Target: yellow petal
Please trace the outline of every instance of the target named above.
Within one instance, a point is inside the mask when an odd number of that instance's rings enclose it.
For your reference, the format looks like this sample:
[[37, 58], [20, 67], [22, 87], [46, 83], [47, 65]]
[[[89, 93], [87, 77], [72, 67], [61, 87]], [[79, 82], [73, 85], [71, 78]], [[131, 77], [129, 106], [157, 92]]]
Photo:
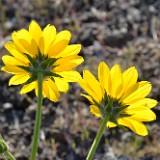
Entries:
[[119, 95], [118, 95], [121, 90], [122, 80], [122, 75], [121, 70], [119, 65], [114, 65], [112, 68], [110, 74], [111, 72], [111, 80], [112, 82], [111, 87], [112, 87], [111, 91], [111, 95], [110, 96], [114, 98], [119, 98]]
[[133, 92], [139, 87], [137, 86], [136, 85], [137, 80], [138, 76], [138, 73], [135, 67], [131, 67], [125, 71], [122, 75], [122, 84], [118, 86], [120, 87], [117, 88], [116, 94], [118, 99], [121, 98], [121, 101], [123, 99]]
[[20, 39], [19, 42], [21, 45], [21, 47], [22, 45], [24, 49], [25, 49], [23, 53], [26, 53], [32, 56], [36, 56], [38, 53], [38, 49], [35, 41], [33, 40], [32, 39], [30, 43], [29, 43], [25, 40], [27, 39]]
[[91, 73], [87, 70], [86, 70], [84, 71], [83, 72], [83, 79], [79, 81], [80, 86], [91, 96], [92, 96], [92, 98], [98, 102], [101, 102], [102, 98], [103, 98], [104, 90], [103, 91], [100, 85], [100, 84]]
[[17, 48], [19, 52], [26, 53], [32, 56], [35, 56], [37, 54], [38, 50], [36, 43], [27, 30], [23, 29], [17, 32], [13, 32], [12, 34], [12, 38], [16, 47]]
[[14, 75], [9, 81], [9, 85], [17, 85], [25, 83], [31, 76], [28, 74], [23, 74], [19, 75]]
[[121, 102], [124, 103], [124, 99], [133, 93], [137, 90], [139, 86], [138, 83], [136, 83], [133, 85], [124, 92], [123, 93], [122, 97], [120, 99]]
[[142, 81], [138, 83], [138, 89], [126, 97], [123, 101], [125, 104], [130, 104], [134, 103], [138, 100], [142, 99], [143, 98], [150, 93], [152, 87], [150, 83], [146, 81]]
[[101, 85], [106, 91], [110, 96], [111, 90], [111, 80], [110, 71], [107, 65], [108, 64], [106, 64], [103, 62], [101, 62], [98, 67], [98, 78]]
[[116, 124], [110, 121], [106, 123], [108, 124], [106, 125], [108, 128], [112, 128], [118, 126]]
[[128, 118], [122, 118], [118, 119], [118, 124], [123, 125], [130, 128], [132, 131], [142, 136], [146, 136], [148, 133], [148, 132], [145, 125], [141, 122], [135, 120], [130, 117]]
[[27, 72], [20, 68], [16, 66], [11, 65], [7, 65], [7, 66], [2, 67], [1, 71], [2, 70], [12, 74], [26, 74]]
[[81, 74], [80, 76], [79, 72], [75, 71], [66, 71], [62, 72], [57, 72], [57, 74], [61, 75], [66, 82], [78, 82], [81, 78], [82, 80]]
[[135, 107], [136, 106], [132, 107], [134, 106], [129, 106], [125, 112], [126, 113], [130, 115], [133, 115], [132, 118], [137, 120], [138, 121], [152, 121], [156, 119], [156, 117], [155, 113], [148, 108], [143, 106], [139, 106]]
[[67, 92], [69, 88], [69, 87], [68, 83], [61, 78], [55, 77], [54, 76], [55, 83], [59, 91], [63, 92]]
[[87, 99], [93, 104], [94, 104], [94, 102], [91, 96], [90, 95], [82, 94], [80, 95], [84, 97]]
[[54, 68], [54, 72], [58, 72], [71, 70], [76, 67], [84, 61], [84, 60], [81, 56], [75, 55], [74, 56], [70, 56], [58, 59], [55, 63], [55, 64], [53, 65], [58, 66]]
[[31, 83], [23, 86], [20, 91], [20, 94], [24, 94], [29, 92], [37, 88], [37, 82], [35, 81]]
[[50, 57], [54, 57], [56, 56], [66, 48], [69, 42], [71, 37], [71, 33], [69, 31], [65, 30], [63, 31], [61, 31], [61, 32], [57, 34], [56, 39], [53, 45], [53, 46], [50, 47], [49, 56]]
[[47, 80], [43, 81], [43, 91], [45, 96], [51, 100], [55, 102], [58, 101], [58, 100], [60, 96], [60, 94], [56, 85], [49, 77]]
[[137, 82], [138, 77], [138, 73], [135, 67], [131, 67], [125, 71], [122, 76], [123, 76], [123, 92], [124, 92], [131, 87]]
[[13, 42], [7, 42], [5, 45], [5, 47], [12, 55], [18, 59], [20, 60], [18, 61], [22, 61], [20, 62], [27, 64], [29, 63], [29, 61], [24, 54], [20, 53], [16, 48], [16, 47]]
[[144, 98], [142, 99], [141, 99], [137, 101], [131, 105], [129, 106], [133, 107], [144, 106], [150, 108], [152, 108], [157, 105], [158, 102], [156, 100], [149, 98]]
[[17, 66], [20, 65], [25, 66], [27, 65], [23, 63], [18, 59], [12, 56], [6, 55], [5, 54], [2, 58], [3, 63], [6, 65], [12, 65]]
[[12, 38], [14, 42], [14, 46], [15, 45], [17, 50], [22, 53], [26, 53], [27, 52], [23, 47], [22, 45], [21, 47], [21, 43], [20, 45], [19, 41], [17, 37], [17, 33], [15, 32], [12, 33]]
[[96, 116], [99, 117], [101, 117], [101, 114], [98, 107], [94, 105], [90, 105], [90, 112]]
[[79, 85], [93, 98], [91, 99], [97, 100], [95, 101], [100, 102], [102, 98], [101, 97], [99, 101], [99, 96], [98, 98], [96, 94], [88, 84], [88, 82], [87, 82], [83, 79], [82, 79], [79, 81]]
[[42, 31], [39, 25], [33, 20], [32, 20], [29, 26], [29, 32], [30, 34], [37, 44], [38, 45], [39, 44], [39, 40], [42, 33]]
[[39, 47], [42, 54], [46, 55], [48, 53], [50, 46], [51, 44], [52, 46], [56, 38], [56, 29], [53, 25], [52, 27], [50, 24], [46, 26], [43, 31], [42, 35], [39, 40]]
[[76, 55], [80, 52], [81, 48], [81, 45], [79, 44], [71, 44], [73, 45], [68, 45], [64, 50], [55, 56], [57, 58], [71, 56]]

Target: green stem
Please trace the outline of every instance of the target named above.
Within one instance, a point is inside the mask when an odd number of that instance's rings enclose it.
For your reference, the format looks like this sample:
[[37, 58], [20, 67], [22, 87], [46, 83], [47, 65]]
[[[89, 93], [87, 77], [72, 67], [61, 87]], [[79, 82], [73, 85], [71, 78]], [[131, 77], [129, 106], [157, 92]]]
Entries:
[[96, 150], [101, 138], [106, 127], [106, 123], [108, 122], [110, 118], [110, 114], [108, 112], [103, 119], [101, 121], [100, 127], [96, 136], [93, 143], [92, 144], [92, 145], [88, 154], [86, 160], [92, 160]]
[[6, 155], [9, 159], [10, 157], [10, 160], [16, 160], [12, 154], [10, 153], [12, 152], [6, 151], [5, 153], [5, 157]]
[[40, 129], [41, 123], [41, 115], [42, 101], [43, 97], [42, 96], [42, 87], [43, 75], [40, 71], [38, 74], [38, 93], [37, 102], [38, 104], [36, 112], [36, 118], [34, 130], [33, 142], [32, 143], [32, 148], [30, 160], [34, 160], [36, 159], [36, 155], [38, 146], [38, 142]]

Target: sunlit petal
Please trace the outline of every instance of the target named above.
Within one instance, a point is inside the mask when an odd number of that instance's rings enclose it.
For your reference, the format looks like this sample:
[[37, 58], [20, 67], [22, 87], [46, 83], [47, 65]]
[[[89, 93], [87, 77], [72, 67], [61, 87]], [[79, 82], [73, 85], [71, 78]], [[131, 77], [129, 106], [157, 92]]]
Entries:
[[48, 78], [48, 79], [43, 82], [43, 91], [45, 96], [46, 94], [46, 97], [55, 102], [58, 101], [60, 94], [56, 85], [53, 81]]
[[16, 47], [13, 42], [8, 42], [5, 44], [5, 48], [15, 57], [20, 61], [23, 63], [28, 64], [29, 61], [24, 54], [20, 53], [16, 48]]
[[108, 94], [112, 93], [111, 92], [111, 80], [110, 71], [107, 65], [103, 62], [101, 62], [98, 67], [98, 76], [100, 84], [101, 84]]
[[43, 53], [45, 56], [48, 52], [50, 47], [51, 44], [52, 46], [56, 38], [56, 28], [54, 26], [48, 25], [44, 28], [44, 29], [42, 34], [39, 40], [39, 45], [41, 53]]
[[37, 81], [36, 83], [35, 81], [31, 83], [23, 86], [21, 89], [20, 94], [24, 94], [29, 92], [35, 89], [36, 87], [37, 89]]
[[116, 124], [110, 121], [106, 123], [108, 124], [106, 125], [108, 128], [112, 128], [118, 126]]
[[2, 70], [12, 74], [22, 74], [27, 73], [27, 72], [20, 68], [16, 66], [10, 65], [8, 65], [1, 68], [1, 70]]
[[71, 33], [69, 31], [65, 30], [66, 31], [62, 31], [56, 35], [56, 39], [54, 43], [49, 49], [50, 50], [49, 53], [49, 57], [55, 57], [64, 50], [67, 46], [69, 42], [71, 37]]
[[123, 92], [124, 92], [131, 87], [137, 82], [138, 77], [138, 73], [135, 67], [132, 67], [128, 69], [122, 74], [123, 78]]
[[9, 85], [17, 85], [25, 83], [30, 77], [30, 75], [28, 74], [21, 74], [19, 75], [14, 75], [9, 81]]
[[144, 98], [139, 100], [138, 100], [134, 103], [133, 103], [129, 106], [133, 107], [144, 106], [150, 108], [152, 108], [157, 105], [158, 102], [156, 100], [149, 98]]
[[131, 104], [137, 101], [138, 100], [139, 100], [143, 98], [150, 93], [152, 87], [150, 83], [146, 81], [142, 81], [138, 83], [138, 89], [126, 97], [123, 101], [125, 104]]
[[89, 93], [89, 96], [90, 94], [93, 98], [95, 100], [99, 102], [102, 100], [103, 96], [103, 94], [104, 90], [102, 89], [100, 84], [92, 74], [87, 70], [83, 71], [83, 79], [79, 81], [79, 83], [84, 90]]
[[[122, 75], [121, 70], [119, 65], [114, 65], [111, 70], [111, 80], [112, 84], [111, 85], [111, 91], [110, 96], [114, 98], [118, 98], [120, 97], [116, 95], [119, 93], [120, 93], [121, 87], [120, 89], [122, 82]], [[117, 94], [117, 89], [119, 91]]]
[[64, 80], [61, 78], [54, 77], [55, 83], [59, 91], [63, 92], [67, 92], [69, 88], [68, 83]]
[[101, 114], [98, 107], [94, 105], [90, 105], [90, 112], [98, 117], [101, 117]]
[[123, 125], [130, 128], [131, 130], [138, 134], [142, 136], [146, 136], [148, 133], [148, 132], [145, 125], [143, 123], [133, 119], [129, 118], [121, 118], [119, 119], [118, 120], [118, 124]]
[[56, 58], [65, 57], [76, 55], [80, 52], [81, 48], [81, 45], [79, 44], [71, 44], [73, 45], [68, 45], [62, 52], [58, 52], [60, 53], [55, 56]]
[[11, 65], [16, 66], [17, 64], [20, 65], [26, 66], [26, 64], [21, 62], [20, 60], [12, 56], [11, 56], [6, 55], [2, 57], [2, 60], [5, 65]]
[[82, 78], [79, 72], [75, 71], [65, 71], [61, 72], [55, 72], [64, 78], [66, 82], [77, 82], [82, 79]]
[[29, 26], [29, 32], [30, 34], [37, 44], [38, 45], [39, 44], [39, 40], [42, 33], [42, 31], [39, 25], [38, 26], [38, 22], [37, 24], [33, 19]]
[[84, 60], [81, 56], [76, 55], [74, 56], [70, 56], [58, 59], [55, 63], [55, 64], [53, 65], [58, 66], [54, 68], [53, 71], [56, 72], [66, 71], [74, 69], [77, 65], [81, 64]]

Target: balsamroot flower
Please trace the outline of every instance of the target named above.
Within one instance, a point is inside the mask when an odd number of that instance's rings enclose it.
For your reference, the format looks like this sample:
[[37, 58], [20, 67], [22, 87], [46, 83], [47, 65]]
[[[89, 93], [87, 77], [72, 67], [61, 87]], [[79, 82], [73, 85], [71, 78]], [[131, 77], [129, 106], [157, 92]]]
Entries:
[[138, 73], [135, 67], [131, 67], [122, 73], [121, 69], [119, 65], [114, 65], [110, 71], [108, 67], [104, 62], [100, 62], [98, 69], [98, 81], [87, 69], [83, 73], [83, 79], [80, 80], [80, 86], [90, 95], [84, 95], [91, 103], [90, 108], [90, 112], [94, 114], [95, 116], [103, 118], [109, 111], [110, 117], [108, 124], [107, 122], [107, 127], [114, 127], [118, 125], [122, 125], [128, 127], [133, 131], [139, 135], [144, 136], [148, 134], [146, 127], [143, 122], [151, 121], [156, 119], [156, 115], [154, 113], [151, 109], [153, 107], [157, 104], [157, 101], [150, 98], [145, 98], [150, 92], [152, 87], [150, 83], [146, 81], [137, 82], [138, 77]]
[[2, 57], [2, 59], [5, 65], [2, 70], [15, 75], [9, 80], [9, 85], [15, 85], [24, 84], [20, 92], [22, 94], [29, 92], [34, 89], [37, 94], [37, 75], [40, 71], [43, 76], [43, 83], [42, 88], [43, 92], [43, 96], [48, 98], [53, 101], [57, 101], [60, 95], [59, 91], [64, 92], [68, 91], [68, 82], [77, 82], [81, 75], [73, 69], [83, 62], [83, 57], [76, 55], [80, 52], [81, 46], [80, 44], [76, 44], [68, 45], [71, 37], [71, 33], [66, 30], [62, 31], [57, 34], [55, 26], [48, 25], [42, 30], [38, 24], [34, 21], [32, 21], [29, 26], [29, 30], [22, 29], [22, 30], [12, 33], [12, 38], [13, 42], [9, 42], [5, 44], [5, 48], [9, 51], [11, 55], [6, 55]]

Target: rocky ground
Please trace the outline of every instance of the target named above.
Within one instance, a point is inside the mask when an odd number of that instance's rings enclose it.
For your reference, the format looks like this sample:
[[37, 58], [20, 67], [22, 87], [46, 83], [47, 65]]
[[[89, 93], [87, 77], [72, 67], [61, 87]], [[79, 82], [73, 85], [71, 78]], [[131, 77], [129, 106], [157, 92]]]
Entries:
[[[105, 61], [110, 67], [114, 64], [119, 63], [123, 70], [133, 65], [139, 70], [139, 80], [147, 80], [151, 82], [153, 86], [150, 96], [160, 102], [160, 11], [160, 0], [77, 0], [24, 0], [0, 0], [0, 57], [8, 52], [3, 48], [3, 44], [11, 39], [10, 35], [13, 31], [28, 27], [28, 25], [32, 19], [36, 20], [42, 27], [49, 23], [55, 25], [58, 31], [66, 29], [71, 31], [72, 35], [72, 39], [71, 43], [80, 43], [83, 47], [81, 53], [85, 61], [78, 69], [81, 73], [83, 69], [88, 69], [96, 74], [98, 65], [100, 61]], [[62, 94], [58, 103], [53, 103], [45, 99], [43, 105], [42, 124], [38, 152], [38, 160], [84, 160], [88, 150], [96, 134], [99, 124], [99, 120], [89, 113], [89, 104], [87, 100], [79, 96], [83, 90], [75, 83], [70, 85], [70, 91], [66, 94]], [[35, 116], [36, 98], [33, 92], [23, 96], [19, 94], [20, 86], [8, 86], [8, 81], [11, 76], [6, 73], [0, 71], [0, 132], [8, 143], [11, 151], [18, 160], [28, 160], [31, 148], [31, 138], [33, 134], [33, 129]], [[149, 135], [145, 137], [141, 137], [136, 135], [127, 129], [114, 129], [106, 130], [96, 153], [95, 160], [109, 160], [113, 159], [124, 160], [160, 160], [160, 107], [159, 104], [153, 111], [157, 114], [157, 120], [151, 123], [146, 124], [149, 131]], [[0, 61], [0, 66], [4, 65]]]

